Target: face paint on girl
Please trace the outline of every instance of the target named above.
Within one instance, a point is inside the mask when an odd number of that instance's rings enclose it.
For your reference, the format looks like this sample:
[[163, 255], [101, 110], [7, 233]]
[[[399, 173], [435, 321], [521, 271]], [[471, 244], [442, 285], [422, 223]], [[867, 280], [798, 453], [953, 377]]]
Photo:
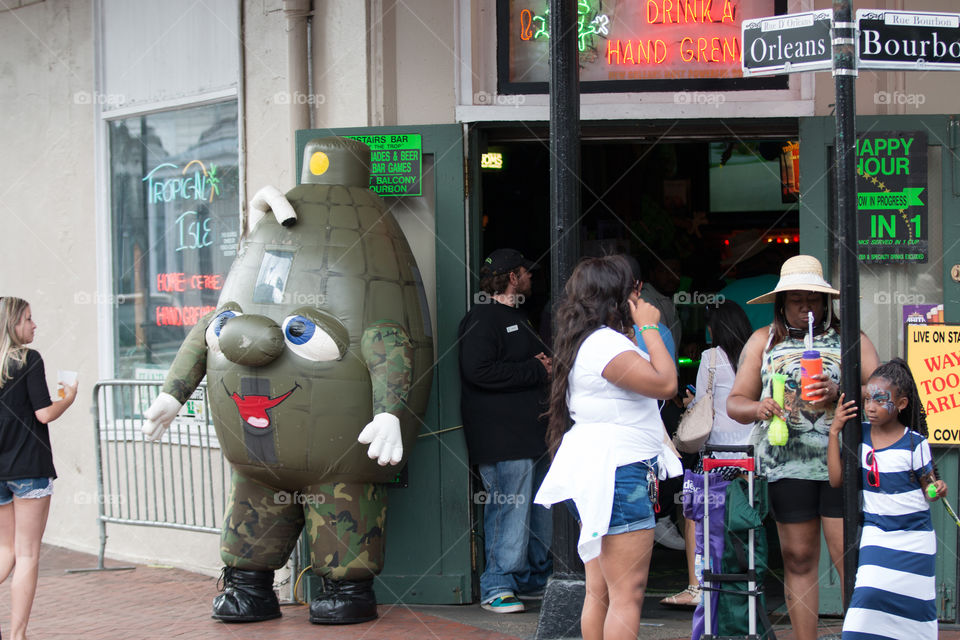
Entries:
[[868, 381], [864, 405], [864, 410], [871, 424], [884, 424], [890, 420], [896, 420], [898, 411], [894, 403], [893, 392], [890, 382], [881, 378], [875, 378]]

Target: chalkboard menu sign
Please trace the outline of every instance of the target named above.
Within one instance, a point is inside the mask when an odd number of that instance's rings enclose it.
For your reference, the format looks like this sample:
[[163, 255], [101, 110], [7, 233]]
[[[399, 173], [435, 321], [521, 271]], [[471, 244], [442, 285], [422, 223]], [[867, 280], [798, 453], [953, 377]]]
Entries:
[[872, 132], [858, 136], [856, 146], [857, 168], [858, 256], [861, 261], [869, 263], [926, 263], [928, 258], [927, 213], [927, 137], [924, 131], [904, 132]]

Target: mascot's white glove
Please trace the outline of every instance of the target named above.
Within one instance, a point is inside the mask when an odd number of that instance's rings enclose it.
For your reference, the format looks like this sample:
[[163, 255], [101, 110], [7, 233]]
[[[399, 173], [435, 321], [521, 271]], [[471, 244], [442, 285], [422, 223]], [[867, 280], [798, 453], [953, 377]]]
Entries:
[[181, 409], [182, 405], [178, 400], [168, 393], [161, 392], [148, 409], [142, 413], [146, 420], [142, 427], [142, 431], [147, 439], [153, 441], [159, 440]]
[[401, 461], [403, 454], [403, 449], [399, 419], [390, 413], [378, 413], [364, 428], [358, 436], [358, 441], [363, 444], [370, 444], [367, 454], [369, 458], [376, 459], [379, 465], [384, 466], [388, 464], [395, 465]]

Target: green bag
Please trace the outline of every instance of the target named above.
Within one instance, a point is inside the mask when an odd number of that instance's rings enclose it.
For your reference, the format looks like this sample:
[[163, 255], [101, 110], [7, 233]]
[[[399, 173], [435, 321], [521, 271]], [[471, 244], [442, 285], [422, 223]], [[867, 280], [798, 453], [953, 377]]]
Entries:
[[[748, 481], [741, 476], [729, 484], [726, 491], [725, 530], [725, 544], [721, 562], [721, 572], [726, 573], [745, 573], [748, 569], [748, 531], [754, 530], [754, 564], [757, 577], [757, 584], [762, 586], [767, 570], [767, 539], [763, 523], [768, 511], [767, 480], [763, 477], [754, 477], [754, 505], [750, 506]], [[746, 636], [749, 628], [749, 612], [746, 582], [721, 583], [723, 591], [719, 592], [717, 610], [718, 636]], [[775, 638], [766, 613], [765, 597], [762, 592], [757, 599], [757, 633], [762, 638]]]

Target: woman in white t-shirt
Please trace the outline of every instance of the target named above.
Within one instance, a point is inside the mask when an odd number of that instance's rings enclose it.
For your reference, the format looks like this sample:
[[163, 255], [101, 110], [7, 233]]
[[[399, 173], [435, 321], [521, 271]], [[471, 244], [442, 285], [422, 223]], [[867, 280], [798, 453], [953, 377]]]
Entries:
[[[654, 510], [659, 458], [666, 444], [666, 433], [659, 414], [657, 400], [674, 397], [677, 387], [677, 370], [658, 332], [659, 310], [638, 298], [641, 282], [634, 280], [629, 264], [620, 255], [581, 260], [566, 284], [565, 297], [556, 311], [552, 384], [547, 438], [554, 460], [534, 502], [547, 505], [568, 500], [582, 525], [577, 549], [586, 566], [586, 594], [580, 623], [584, 640], [637, 637], [653, 542]], [[649, 355], [641, 353], [632, 338], [634, 323], [643, 334]]]

